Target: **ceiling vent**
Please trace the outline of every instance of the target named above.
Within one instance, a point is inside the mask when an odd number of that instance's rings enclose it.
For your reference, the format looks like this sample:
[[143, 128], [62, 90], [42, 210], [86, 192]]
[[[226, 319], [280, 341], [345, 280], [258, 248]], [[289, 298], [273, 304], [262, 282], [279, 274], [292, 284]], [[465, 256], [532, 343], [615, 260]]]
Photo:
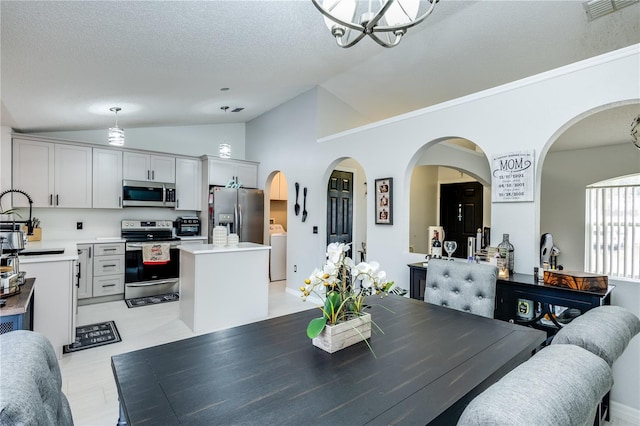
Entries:
[[640, 0], [593, 0], [583, 3], [583, 4], [589, 19], [591, 21], [618, 10], [636, 3]]

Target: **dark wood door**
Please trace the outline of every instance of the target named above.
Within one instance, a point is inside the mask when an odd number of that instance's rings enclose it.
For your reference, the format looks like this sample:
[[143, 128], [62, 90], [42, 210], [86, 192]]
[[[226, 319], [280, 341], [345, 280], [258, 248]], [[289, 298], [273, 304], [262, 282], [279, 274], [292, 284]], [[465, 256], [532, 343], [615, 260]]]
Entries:
[[[445, 233], [445, 240], [453, 240], [457, 242], [458, 246], [453, 256], [459, 258], [467, 258], [467, 241], [468, 237], [476, 237], [477, 229], [483, 227], [483, 186], [478, 182], [466, 182], [468, 183], [440, 184], [440, 221]], [[443, 256], [447, 255], [443, 245]]]
[[[328, 186], [327, 211], [327, 245], [334, 242], [345, 243], [351, 243], [353, 240], [352, 230], [353, 218], [353, 173], [334, 170], [329, 180]], [[352, 258], [352, 252], [348, 253]]]

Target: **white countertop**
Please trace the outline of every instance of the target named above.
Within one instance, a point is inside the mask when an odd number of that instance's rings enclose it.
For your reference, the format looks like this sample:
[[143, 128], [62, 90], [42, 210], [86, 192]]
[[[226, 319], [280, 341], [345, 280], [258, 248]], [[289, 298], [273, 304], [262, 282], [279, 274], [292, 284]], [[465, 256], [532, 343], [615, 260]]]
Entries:
[[196, 245], [180, 245], [178, 248], [184, 251], [195, 255], [202, 254], [221, 253], [236, 252], [246, 251], [265, 250], [270, 250], [272, 246], [246, 242], [242, 242], [235, 246], [225, 246], [221, 247], [210, 244]]
[[[91, 237], [79, 239], [67, 240], [53, 240], [31, 241], [26, 243], [25, 251], [34, 250], [62, 249], [64, 252], [60, 254], [30, 255], [24, 255], [19, 257], [21, 263], [25, 264], [43, 262], [78, 260], [77, 245], [84, 244], [97, 244], [120, 243], [125, 243], [126, 240], [118, 236], [105, 236], [103, 237]], [[183, 241], [187, 242], [204, 241], [208, 240], [206, 236], [186, 236], [184, 237], [178, 237]], [[239, 250], [254, 250], [260, 248], [244, 246], [246, 244], [253, 244], [251, 243], [241, 243], [240, 247], [232, 248], [223, 247], [226, 251]], [[196, 246], [200, 249], [214, 246], [202, 245]], [[268, 246], [263, 246], [263, 248], [271, 248]]]
[[23, 264], [47, 262], [65, 261], [78, 260], [77, 245], [77, 241], [65, 240], [47, 240], [45, 241], [31, 241], [26, 244], [25, 250], [56, 249], [62, 249], [65, 251], [61, 254], [41, 255], [19, 256], [20, 263]]

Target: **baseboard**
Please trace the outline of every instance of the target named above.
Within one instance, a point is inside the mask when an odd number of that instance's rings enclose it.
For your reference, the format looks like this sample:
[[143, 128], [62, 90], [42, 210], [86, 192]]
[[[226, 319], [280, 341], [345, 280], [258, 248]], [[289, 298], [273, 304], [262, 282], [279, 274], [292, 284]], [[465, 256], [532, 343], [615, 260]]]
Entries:
[[633, 424], [637, 424], [640, 425], [640, 410], [618, 403], [614, 401], [610, 401], [610, 414], [612, 419], [616, 419]]

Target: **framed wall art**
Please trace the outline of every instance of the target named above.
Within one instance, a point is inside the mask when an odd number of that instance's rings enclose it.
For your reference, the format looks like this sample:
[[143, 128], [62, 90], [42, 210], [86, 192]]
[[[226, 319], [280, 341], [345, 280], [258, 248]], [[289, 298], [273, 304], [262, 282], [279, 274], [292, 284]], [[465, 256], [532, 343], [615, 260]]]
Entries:
[[375, 224], [392, 225], [393, 223], [393, 197], [392, 199], [393, 182], [392, 178], [375, 179]]

